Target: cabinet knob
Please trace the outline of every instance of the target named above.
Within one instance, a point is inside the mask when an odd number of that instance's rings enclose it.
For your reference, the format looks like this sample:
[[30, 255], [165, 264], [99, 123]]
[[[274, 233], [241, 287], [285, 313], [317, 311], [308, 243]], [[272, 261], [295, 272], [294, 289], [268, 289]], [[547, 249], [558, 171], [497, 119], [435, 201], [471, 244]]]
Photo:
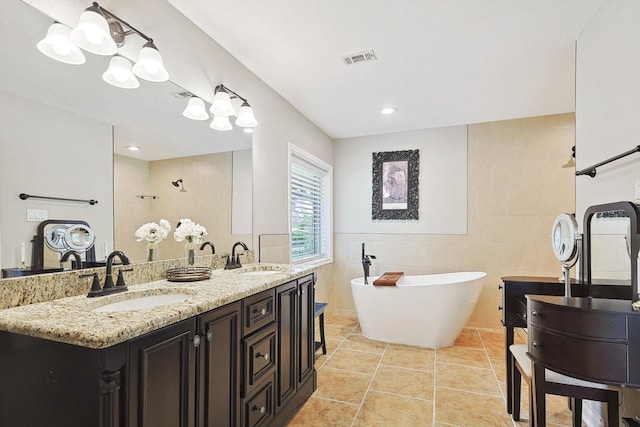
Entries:
[[532, 347], [536, 349], [538, 349], [540, 346], [537, 342], [533, 341], [532, 343]]
[[195, 348], [199, 347], [201, 339], [199, 335], [196, 334], [193, 338], [193, 344]]
[[538, 315], [538, 314], [534, 309], [531, 313], [533, 317], [537, 317]]
[[257, 411], [261, 414], [265, 414], [266, 412], [266, 408], [264, 406], [258, 407], [256, 404], [253, 409], [255, 411]]
[[501, 290], [503, 289], [503, 286], [502, 285], [498, 285], [498, 289]]
[[500, 306], [498, 307], [498, 311], [500, 311], [504, 309], [502, 308], [504, 307]]
[[265, 308], [264, 308], [260, 310], [260, 314], [263, 315], [267, 314], [265, 313], [267, 312]]
[[208, 330], [206, 336], [207, 336], [207, 340], [210, 342], [212, 341], [213, 337], [213, 335], [212, 330]]
[[269, 357], [269, 353], [264, 354], [258, 353], [256, 354], [256, 358], [262, 358], [266, 361], [268, 361], [270, 356]]

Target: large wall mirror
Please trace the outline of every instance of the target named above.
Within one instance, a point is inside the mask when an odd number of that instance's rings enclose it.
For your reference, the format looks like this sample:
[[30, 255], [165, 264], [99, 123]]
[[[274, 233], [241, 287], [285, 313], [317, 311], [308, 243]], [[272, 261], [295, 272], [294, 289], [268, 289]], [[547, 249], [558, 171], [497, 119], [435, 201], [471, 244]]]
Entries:
[[[217, 253], [229, 252], [233, 243], [239, 240], [251, 243], [251, 164], [251, 135], [236, 127], [227, 133], [209, 129], [209, 121], [192, 121], [181, 116], [187, 102], [185, 89], [171, 82], [157, 83], [142, 81], [139, 88], [132, 90], [113, 87], [100, 79], [111, 58], [86, 53], [87, 63], [78, 66], [59, 63], [41, 54], [35, 47], [55, 19], [19, 0], [2, 0], [0, 19], [0, 67], [0, 203], [0, 267], [5, 268], [19, 267], [25, 252], [27, 266], [31, 263], [31, 242], [40, 220], [51, 219], [86, 221], [95, 233], [95, 258], [101, 260], [114, 249], [123, 250], [132, 260], [143, 261], [146, 257], [146, 242], [137, 242], [134, 232], [142, 224], [167, 219], [173, 227], [169, 237], [161, 243], [157, 255], [160, 259], [181, 257], [185, 246], [173, 240], [173, 230], [180, 218], [188, 217], [207, 228], [206, 240], [213, 242]], [[20, 200], [17, 195], [22, 192], [47, 196], [99, 200], [95, 205], [71, 202], [32, 199]], [[142, 147], [138, 152], [128, 151], [127, 146]], [[172, 185], [177, 179], [182, 179], [180, 188]]]
[[593, 206], [586, 210], [584, 220], [584, 262], [582, 268], [582, 280], [591, 285], [611, 285], [628, 286], [628, 292], [623, 296], [627, 299], [637, 300], [638, 284], [638, 272], [640, 265], [638, 254], [640, 250], [640, 238], [639, 231], [640, 211], [637, 205], [626, 201]]

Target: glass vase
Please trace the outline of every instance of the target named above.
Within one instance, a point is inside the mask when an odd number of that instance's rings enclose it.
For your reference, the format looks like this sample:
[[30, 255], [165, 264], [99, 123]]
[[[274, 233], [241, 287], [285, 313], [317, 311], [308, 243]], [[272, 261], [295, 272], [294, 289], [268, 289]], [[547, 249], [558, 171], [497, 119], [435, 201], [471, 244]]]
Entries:
[[157, 258], [157, 243], [153, 242], [148, 242], [147, 245], [147, 257], [146, 262], [154, 261], [155, 258]]
[[195, 264], [195, 245], [192, 241], [185, 243], [185, 266], [187, 269], [194, 266]]

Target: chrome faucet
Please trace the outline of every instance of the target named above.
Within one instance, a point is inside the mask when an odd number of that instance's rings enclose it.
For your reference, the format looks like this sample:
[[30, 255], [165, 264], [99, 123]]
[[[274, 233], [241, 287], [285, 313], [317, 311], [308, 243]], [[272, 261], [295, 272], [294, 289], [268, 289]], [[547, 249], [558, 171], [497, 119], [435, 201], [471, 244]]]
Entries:
[[225, 270], [238, 268], [242, 267], [239, 256], [235, 251], [237, 246], [241, 246], [244, 250], [244, 251], [248, 251], [248, 248], [246, 244], [242, 242], [236, 242], [233, 246], [231, 256], [227, 257], [227, 261], [225, 266]]
[[60, 261], [60, 267], [63, 268], [63, 263], [67, 261], [72, 255], [75, 259], [75, 265], [72, 265], [72, 269], [82, 269], [82, 264], [83, 266], [82, 260], [79, 253], [73, 250], [68, 250], [61, 256]]
[[208, 241], [203, 243], [202, 244], [199, 249], [200, 250], [204, 250], [205, 247], [210, 246], [212, 251], [212, 255], [215, 254], [215, 248], [212, 242]]
[[365, 245], [366, 244], [362, 243], [362, 259], [361, 261], [363, 266], [364, 274], [364, 284], [368, 284], [368, 279], [371, 263], [371, 259], [376, 259], [376, 256], [372, 255], [366, 255], [365, 252]]
[[123, 273], [134, 269], [120, 269], [118, 273], [118, 279], [114, 286], [113, 277], [113, 259], [117, 256], [123, 265], [129, 265], [130, 262], [127, 256], [121, 251], [114, 251], [107, 258], [105, 284], [100, 288], [97, 278], [97, 273], [81, 276], [82, 277], [89, 277], [93, 276], [93, 285], [87, 296], [89, 297], [93, 297], [111, 294], [126, 291], [127, 287], [125, 283]]

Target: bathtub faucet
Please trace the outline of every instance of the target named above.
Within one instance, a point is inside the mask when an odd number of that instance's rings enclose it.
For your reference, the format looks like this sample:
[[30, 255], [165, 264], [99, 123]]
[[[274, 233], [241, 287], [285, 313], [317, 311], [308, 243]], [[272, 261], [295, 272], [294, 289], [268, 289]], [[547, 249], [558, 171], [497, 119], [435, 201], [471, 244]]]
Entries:
[[365, 255], [364, 252], [364, 243], [363, 245], [363, 250], [362, 263], [364, 271], [364, 284], [368, 284], [368, 280], [369, 272], [371, 264], [371, 259], [376, 259], [376, 256], [372, 255]]

